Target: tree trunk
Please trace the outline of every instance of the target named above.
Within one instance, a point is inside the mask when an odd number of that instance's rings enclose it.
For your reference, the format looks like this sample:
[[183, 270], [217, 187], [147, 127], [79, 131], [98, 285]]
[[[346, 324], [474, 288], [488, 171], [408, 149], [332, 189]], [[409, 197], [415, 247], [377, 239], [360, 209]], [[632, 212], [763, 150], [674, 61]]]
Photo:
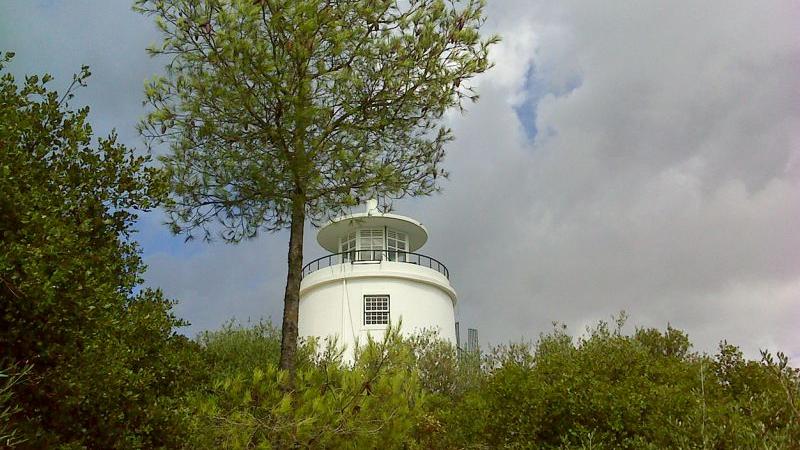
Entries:
[[299, 293], [302, 274], [303, 254], [303, 240], [305, 216], [305, 202], [299, 199], [293, 201], [290, 231], [290, 237], [288, 257], [288, 269], [284, 300], [280, 365], [280, 369], [288, 371], [287, 389], [293, 389], [296, 370], [296, 355], [298, 339]]

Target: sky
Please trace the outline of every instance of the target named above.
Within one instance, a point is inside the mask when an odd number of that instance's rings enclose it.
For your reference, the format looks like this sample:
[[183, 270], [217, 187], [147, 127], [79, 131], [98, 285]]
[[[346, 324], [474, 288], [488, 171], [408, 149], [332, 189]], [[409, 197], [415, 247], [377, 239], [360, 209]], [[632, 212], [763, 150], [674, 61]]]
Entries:
[[[457, 317], [463, 327], [477, 328], [483, 345], [535, 339], [555, 322], [565, 323], [574, 335], [625, 310], [629, 327], [673, 327], [687, 331], [699, 352], [714, 352], [721, 339], [740, 346], [747, 356], [757, 357], [759, 349], [782, 350], [800, 361], [800, 26], [800, 3], [794, 1], [682, 0], [671, 1], [623, 0], [608, 2], [490, 0], [484, 30], [502, 37], [491, 53], [495, 67], [475, 81], [481, 99], [463, 114], [451, 113], [444, 119], [457, 138], [448, 145], [445, 166], [451, 175], [438, 195], [398, 202], [395, 210], [424, 222], [431, 238], [421, 251], [447, 264], [458, 296]], [[135, 14], [127, 1], [6, 0], [0, 3], [0, 49], [18, 53], [9, 70], [16, 75], [49, 72], [57, 78], [52, 87], [63, 88], [82, 64], [89, 64], [94, 75], [72, 104], [92, 106], [91, 121], [98, 136], [116, 129], [123, 143], [145, 151], [134, 125], [144, 115], [143, 80], [161, 72], [164, 61], [148, 58], [144, 48], [160, 39], [151, 19]], [[271, 318], [280, 323], [288, 233], [265, 234], [239, 245], [188, 243], [169, 234], [160, 210], [142, 216], [138, 236], [147, 266], [146, 283], [177, 299], [176, 313], [192, 324], [182, 332], [192, 335], [234, 318], [243, 322]], [[305, 243], [307, 261], [323, 255], [309, 226]]]

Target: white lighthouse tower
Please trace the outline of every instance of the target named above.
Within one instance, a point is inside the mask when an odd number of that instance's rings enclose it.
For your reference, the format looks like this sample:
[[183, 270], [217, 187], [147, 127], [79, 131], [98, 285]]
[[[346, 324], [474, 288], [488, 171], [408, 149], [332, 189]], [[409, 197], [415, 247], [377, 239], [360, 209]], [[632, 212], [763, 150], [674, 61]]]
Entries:
[[436, 330], [441, 338], [456, 344], [454, 309], [457, 297], [450, 283], [448, 270], [442, 263], [432, 257], [417, 253], [427, 240], [427, 230], [417, 221], [408, 217], [378, 212], [376, 200], [369, 200], [365, 212], [352, 214], [335, 219], [321, 228], [317, 235], [317, 242], [331, 254], [305, 264], [300, 291], [299, 320], [299, 335], [306, 338], [315, 337], [322, 339], [335, 336], [339, 344], [345, 346], [345, 358], [351, 360], [357, 342], [366, 343], [368, 335], [379, 341], [390, 324], [401, 323], [401, 332], [406, 335], [424, 330]]

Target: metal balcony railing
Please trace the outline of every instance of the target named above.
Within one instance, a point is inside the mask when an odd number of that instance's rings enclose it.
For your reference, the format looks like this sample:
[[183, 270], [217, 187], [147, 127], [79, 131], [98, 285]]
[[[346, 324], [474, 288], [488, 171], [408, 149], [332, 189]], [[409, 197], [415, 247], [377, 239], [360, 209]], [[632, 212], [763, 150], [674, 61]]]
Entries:
[[442, 274], [449, 279], [449, 272], [445, 265], [433, 258], [422, 254], [384, 249], [385, 250], [354, 250], [332, 254], [315, 259], [304, 266], [302, 270], [302, 277], [318, 270], [338, 264], [349, 263], [378, 263], [382, 261], [386, 261], [408, 263], [430, 268]]

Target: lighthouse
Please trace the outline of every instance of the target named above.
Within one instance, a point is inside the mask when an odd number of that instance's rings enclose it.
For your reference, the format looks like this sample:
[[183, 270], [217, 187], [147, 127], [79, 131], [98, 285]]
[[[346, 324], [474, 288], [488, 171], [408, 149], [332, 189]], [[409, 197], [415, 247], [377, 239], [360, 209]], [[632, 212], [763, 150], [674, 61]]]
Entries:
[[335, 337], [339, 345], [344, 347], [344, 359], [352, 361], [357, 343], [365, 344], [369, 336], [380, 341], [388, 327], [400, 324], [400, 333], [407, 335], [434, 329], [441, 338], [456, 344], [454, 308], [457, 300], [456, 293], [450, 283], [450, 275], [445, 265], [435, 258], [419, 252], [428, 239], [428, 232], [421, 223], [409, 217], [378, 211], [376, 200], [369, 200], [364, 211], [337, 218], [326, 224], [317, 232], [317, 241], [329, 254], [304, 265], [300, 293], [299, 316], [299, 335], [304, 338], [316, 337], [322, 340]]

